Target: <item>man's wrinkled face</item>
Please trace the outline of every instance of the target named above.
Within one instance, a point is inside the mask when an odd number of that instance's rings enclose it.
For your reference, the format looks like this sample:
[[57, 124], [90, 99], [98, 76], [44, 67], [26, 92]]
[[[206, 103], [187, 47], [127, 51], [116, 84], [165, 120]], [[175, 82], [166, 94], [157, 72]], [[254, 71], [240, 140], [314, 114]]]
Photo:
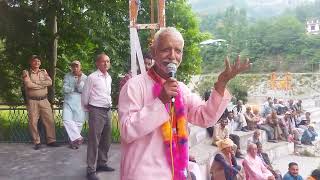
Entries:
[[73, 74], [75, 75], [79, 75], [81, 71], [81, 66], [78, 64], [73, 64], [72, 66], [71, 64], [71, 69]]
[[290, 174], [293, 176], [298, 176], [299, 173], [299, 169], [297, 165], [292, 165], [289, 169]]
[[110, 60], [108, 56], [107, 55], [103, 55], [96, 61], [96, 65], [99, 70], [103, 73], [107, 72], [110, 68]]
[[170, 32], [163, 32], [159, 37], [158, 41], [154, 43], [153, 52], [153, 59], [155, 60], [155, 64], [154, 65], [156, 69], [157, 73], [159, 73], [160, 76], [164, 77], [168, 77], [167, 66], [169, 63], [173, 63], [177, 65], [177, 67], [179, 66], [182, 61], [183, 51], [183, 40], [176, 33]]
[[257, 153], [257, 146], [255, 145], [251, 145], [251, 148], [250, 146], [248, 153], [249, 151], [249, 153], [252, 157], [256, 157]]
[[41, 66], [41, 62], [40, 59], [36, 58], [34, 58], [34, 59], [30, 61], [30, 65], [32, 69], [35, 69], [40, 67]]

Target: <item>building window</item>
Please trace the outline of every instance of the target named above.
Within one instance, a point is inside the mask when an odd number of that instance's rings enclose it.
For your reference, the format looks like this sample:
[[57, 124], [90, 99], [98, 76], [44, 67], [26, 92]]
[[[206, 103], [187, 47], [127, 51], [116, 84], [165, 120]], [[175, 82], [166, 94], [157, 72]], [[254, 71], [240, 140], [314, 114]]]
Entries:
[[315, 30], [315, 26], [313, 24], [311, 27], [311, 31], [314, 31]]

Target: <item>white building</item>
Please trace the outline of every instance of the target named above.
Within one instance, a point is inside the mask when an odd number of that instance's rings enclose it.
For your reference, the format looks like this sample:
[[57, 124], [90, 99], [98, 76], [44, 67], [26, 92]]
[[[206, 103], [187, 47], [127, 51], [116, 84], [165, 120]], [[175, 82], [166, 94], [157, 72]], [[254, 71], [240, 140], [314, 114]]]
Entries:
[[306, 25], [306, 27], [307, 33], [314, 34], [319, 34], [320, 32], [320, 20], [315, 18], [307, 20]]

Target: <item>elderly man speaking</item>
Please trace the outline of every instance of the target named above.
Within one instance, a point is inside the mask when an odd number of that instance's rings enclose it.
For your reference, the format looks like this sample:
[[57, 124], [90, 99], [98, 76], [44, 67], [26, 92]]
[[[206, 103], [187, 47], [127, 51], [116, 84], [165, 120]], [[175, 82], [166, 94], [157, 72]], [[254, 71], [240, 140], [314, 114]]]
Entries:
[[202, 101], [200, 97], [189, 90], [186, 85], [172, 77], [173, 72], [172, 63], [178, 67], [182, 62], [184, 40], [181, 34], [174, 28], [170, 27], [162, 29], [156, 33], [152, 47], [152, 56], [155, 61], [154, 66], [147, 72], [134, 77], [125, 84], [120, 93], [119, 106], [120, 126], [122, 151], [120, 180], [171, 180], [183, 180], [187, 178], [188, 150], [188, 141], [187, 122], [204, 127], [213, 126], [224, 111], [231, 98], [229, 92], [225, 89], [227, 82], [241, 72], [250, 68], [249, 59], [241, 64], [239, 57], [234, 65], [230, 65], [227, 58], [225, 62], [227, 68], [219, 75], [218, 80], [214, 85], [210, 98], [207, 102]]

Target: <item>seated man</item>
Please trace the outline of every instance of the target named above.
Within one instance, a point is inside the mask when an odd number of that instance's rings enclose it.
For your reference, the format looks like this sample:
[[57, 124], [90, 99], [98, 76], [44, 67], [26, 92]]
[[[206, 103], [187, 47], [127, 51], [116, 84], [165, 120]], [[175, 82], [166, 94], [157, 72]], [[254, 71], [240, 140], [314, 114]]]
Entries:
[[257, 124], [259, 120], [260, 119], [255, 118], [255, 116], [251, 110], [251, 107], [249, 106], [247, 107], [246, 108], [246, 112], [244, 114], [245, 119], [247, 123], [247, 129], [250, 130], [255, 130], [257, 128]]
[[273, 102], [271, 97], [268, 97], [267, 101], [262, 105], [262, 109], [261, 116], [264, 118], [266, 118], [269, 113], [270, 115], [273, 109], [274, 109]]
[[260, 130], [256, 129], [258, 130], [255, 130], [253, 136], [249, 138], [248, 138], [247, 142], [247, 146], [251, 145], [249, 144], [254, 144], [261, 143], [261, 136], [260, 138], [261, 133]]
[[257, 108], [253, 108], [253, 110], [254, 118], [257, 123], [257, 128], [259, 128], [259, 127], [265, 120], [265, 119], [261, 117], [259, 110]]
[[308, 125], [309, 126], [311, 122], [311, 117], [310, 119], [311, 114], [310, 112], [306, 112], [305, 115], [300, 117], [300, 124], [299, 122], [298, 127], [305, 130], [308, 129]]
[[243, 167], [246, 175], [246, 179], [249, 180], [275, 180], [275, 178], [271, 172], [271, 171], [267, 169], [263, 162], [257, 155], [257, 145], [255, 144], [250, 144], [248, 147], [247, 151], [248, 153], [246, 157], [243, 162]]
[[298, 164], [294, 162], [290, 162], [292, 163], [289, 163], [289, 167], [288, 169], [289, 171], [284, 175], [283, 180], [303, 180], [303, 178], [299, 175], [299, 171]]
[[217, 123], [214, 127], [213, 135], [212, 139], [213, 137], [212, 145], [217, 146], [216, 142], [217, 142], [226, 138], [230, 138], [229, 137], [228, 120], [222, 116], [220, 119], [220, 123]]
[[280, 180], [282, 179], [281, 174], [282, 173], [278, 170], [274, 170], [274, 168], [272, 166], [271, 162], [267, 153], [263, 152], [262, 145], [259, 141], [258, 143], [256, 143], [258, 149], [257, 156], [262, 160], [264, 164], [267, 168], [267, 169], [271, 171], [274, 176], [276, 180]]
[[301, 143], [307, 145], [312, 145], [312, 141], [314, 141], [316, 136], [317, 136], [319, 135], [315, 132], [314, 127], [313, 125], [309, 125], [308, 129], [304, 131], [304, 132], [301, 138]]
[[292, 135], [293, 134], [293, 130], [296, 128], [295, 125], [294, 119], [292, 119], [291, 114], [291, 112], [289, 111], [287, 111], [284, 116], [279, 119], [279, 125], [283, 133], [284, 137], [288, 140], [289, 135]]
[[243, 101], [238, 99], [237, 104], [232, 110], [234, 115], [234, 119], [238, 124], [238, 126], [236, 130], [243, 131], [248, 131], [247, 128], [247, 123], [244, 116], [245, 110], [245, 106], [243, 105]]
[[270, 125], [270, 121], [272, 121], [271, 117], [269, 114], [266, 118], [265, 122], [264, 122], [258, 126], [260, 130], [261, 129], [265, 131], [266, 131], [268, 139], [268, 141], [273, 142], [277, 142], [275, 138], [275, 134], [273, 133], [275, 133], [274, 128]]
[[237, 179], [237, 175], [241, 180], [243, 175], [240, 173], [241, 167], [237, 164], [237, 160], [234, 156], [233, 148], [234, 149], [236, 145], [233, 143], [231, 139], [227, 138], [217, 142], [217, 145], [219, 150], [215, 156], [210, 168], [211, 180], [217, 180], [221, 179], [230, 180]]
[[237, 145], [237, 147], [235, 155], [238, 158], [242, 158], [242, 154], [240, 150], [240, 137], [234, 134], [230, 134], [230, 130], [228, 124], [228, 119], [223, 115], [220, 120], [220, 123], [216, 124], [214, 127], [213, 136], [213, 140], [212, 145], [216, 146], [217, 145], [216, 142], [217, 142], [224, 139], [229, 138]]

